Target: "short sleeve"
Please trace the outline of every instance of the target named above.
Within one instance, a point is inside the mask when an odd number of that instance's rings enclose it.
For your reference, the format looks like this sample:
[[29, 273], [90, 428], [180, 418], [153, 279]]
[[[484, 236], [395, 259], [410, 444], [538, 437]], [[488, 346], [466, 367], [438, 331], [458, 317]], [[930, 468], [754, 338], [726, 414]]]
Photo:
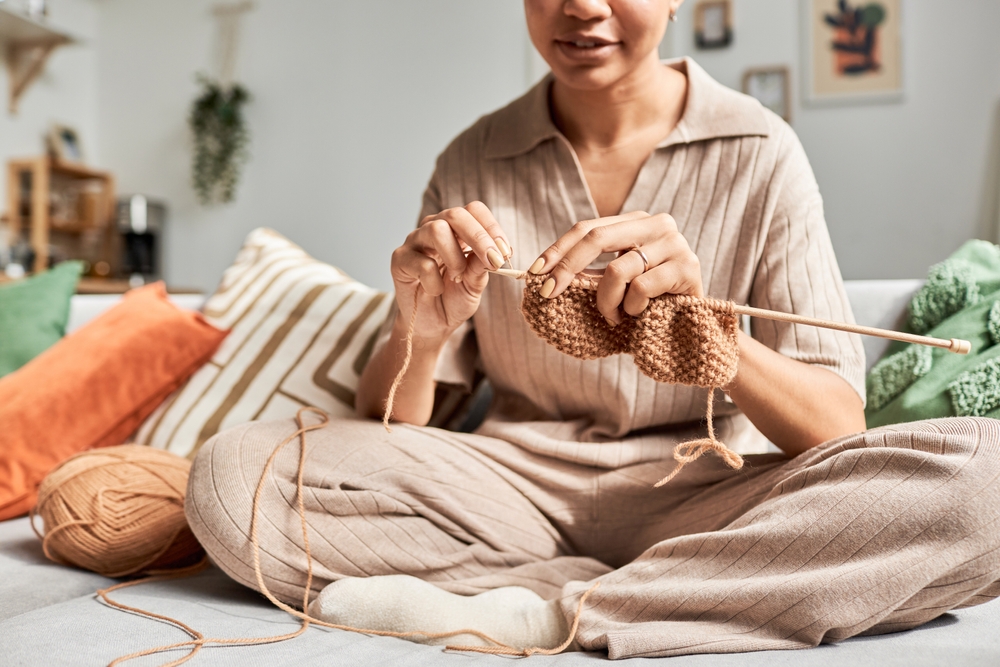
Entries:
[[[792, 130], [785, 125], [785, 133], [768, 195], [776, 201], [767, 231], [762, 254], [751, 290], [750, 306], [834, 321], [854, 323], [854, 317], [849, 303], [824, 216], [823, 204], [813, 172], [800, 142]], [[785, 356], [807, 363], [825, 367], [841, 376], [865, 399], [865, 358], [860, 336], [823, 328], [752, 318], [751, 333], [754, 338]]]
[[[478, 352], [471, 318], [462, 324], [450, 336], [438, 358], [433, 378], [438, 383], [461, 386], [468, 392], [472, 392], [478, 359]], [[424, 193], [418, 222], [428, 215], [440, 212], [444, 207], [441, 202], [440, 185], [441, 158], [439, 157], [437, 167]], [[373, 350], [373, 355], [382, 349], [390, 337], [395, 320], [398, 315], [398, 307], [394, 299], [391, 307], [377, 337]]]

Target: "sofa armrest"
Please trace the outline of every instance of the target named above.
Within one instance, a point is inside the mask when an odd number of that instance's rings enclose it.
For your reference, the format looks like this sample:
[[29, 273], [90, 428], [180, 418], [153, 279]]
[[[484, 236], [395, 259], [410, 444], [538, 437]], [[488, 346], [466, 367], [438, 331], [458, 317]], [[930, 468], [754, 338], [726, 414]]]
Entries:
[[[861, 325], [894, 330], [899, 330], [905, 320], [908, 305], [913, 295], [925, 282], [919, 279], [899, 279], [897, 280], [853, 280], [845, 281], [845, 288], [857, 323]], [[866, 355], [867, 368], [870, 369], [889, 345], [890, 340], [869, 336], [862, 337]]]

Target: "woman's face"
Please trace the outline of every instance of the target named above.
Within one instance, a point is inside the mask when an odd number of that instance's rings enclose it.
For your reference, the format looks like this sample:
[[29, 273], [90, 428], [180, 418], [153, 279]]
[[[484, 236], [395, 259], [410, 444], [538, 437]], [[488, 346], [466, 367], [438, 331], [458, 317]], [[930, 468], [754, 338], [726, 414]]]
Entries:
[[619, 81], [655, 52], [664, 33], [670, 14], [682, 4], [683, 0], [524, 0], [528, 29], [534, 45], [550, 67], [557, 80], [570, 87], [585, 90], [598, 90]]

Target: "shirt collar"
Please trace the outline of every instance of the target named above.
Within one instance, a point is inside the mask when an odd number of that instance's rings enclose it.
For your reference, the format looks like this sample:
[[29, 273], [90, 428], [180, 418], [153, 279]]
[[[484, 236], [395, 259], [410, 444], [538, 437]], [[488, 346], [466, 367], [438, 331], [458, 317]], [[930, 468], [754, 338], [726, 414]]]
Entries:
[[[685, 109], [681, 119], [672, 132], [658, 144], [657, 148], [727, 137], [752, 136], [768, 136], [769, 123], [763, 107], [757, 100], [721, 85], [689, 57], [664, 62], [688, 76], [688, 88]], [[513, 157], [527, 152], [546, 140], [561, 135], [551, 118], [549, 107], [549, 91], [553, 80], [551, 72], [519, 99], [493, 114], [484, 154], [487, 159]]]

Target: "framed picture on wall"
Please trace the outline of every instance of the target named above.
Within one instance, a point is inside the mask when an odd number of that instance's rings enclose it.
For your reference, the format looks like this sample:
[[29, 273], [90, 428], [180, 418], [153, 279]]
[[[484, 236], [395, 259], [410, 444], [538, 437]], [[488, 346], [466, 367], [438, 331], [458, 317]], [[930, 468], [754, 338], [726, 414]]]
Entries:
[[742, 91], [758, 100], [762, 105], [778, 114], [787, 122], [791, 122], [791, 104], [789, 68], [785, 66], [749, 68], [743, 73], [742, 84]]
[[732, 9], [730, 0], [700, 0], [694, 9], [695, 17], [695, 44], [700, 49], [712, 49], [728, 47], [732, 40]]
[[814, 105], [847, 103], [900, 101], [903, 96], [901, 17], [902, 0], [801, 0], [803, 61], [803, 95], [805, 103]]
[[47, 148], [51, 156], [60, 161], [67, 162], [83, 162], [84, 158], [82, 147], [77, 131], [70, 127], [58, 124], [52, 124], [46, 137]]

